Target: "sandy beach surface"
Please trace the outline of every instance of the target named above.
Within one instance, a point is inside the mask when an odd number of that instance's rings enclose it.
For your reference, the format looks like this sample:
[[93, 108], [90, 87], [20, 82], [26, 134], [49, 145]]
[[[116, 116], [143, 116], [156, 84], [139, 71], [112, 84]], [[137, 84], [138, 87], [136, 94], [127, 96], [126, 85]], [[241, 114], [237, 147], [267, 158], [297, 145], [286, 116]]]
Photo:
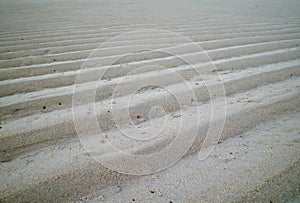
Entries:
[[300, 2], [291, 0], [238, 0], [159, 1], [115, 0], [109, 1], [85, 0], [1, 0], [0, 5], [0, 197], [0, 202], [247, 202], [300, 202]]

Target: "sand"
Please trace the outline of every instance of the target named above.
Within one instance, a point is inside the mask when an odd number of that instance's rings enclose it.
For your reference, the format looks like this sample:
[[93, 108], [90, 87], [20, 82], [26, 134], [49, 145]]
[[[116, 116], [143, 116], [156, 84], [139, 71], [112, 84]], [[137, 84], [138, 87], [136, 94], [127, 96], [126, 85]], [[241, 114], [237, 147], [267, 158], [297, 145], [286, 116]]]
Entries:
[[253, 1], [164, 1], [88, 1], [9, 0], [0, 2], [0, 119], [0, 202], [55, 202], [60, 201], [83, 202], [257, 202], [299, 202], [300, 116], [300, 77], [300, 2], [279, 0]]

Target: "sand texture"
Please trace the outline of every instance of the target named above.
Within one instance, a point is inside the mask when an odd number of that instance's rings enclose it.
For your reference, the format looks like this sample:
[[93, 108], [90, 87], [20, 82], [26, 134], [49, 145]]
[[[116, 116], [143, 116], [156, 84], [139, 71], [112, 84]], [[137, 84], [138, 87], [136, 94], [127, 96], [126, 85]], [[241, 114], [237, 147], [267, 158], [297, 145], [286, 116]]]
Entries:
[[[57, 0], [1, 0], [0, 6], [0, 202], [217, 202], [300, 202], [300, 9], [300, 2], [280, 0], [241, 0], [155, 1], [119, 0], [106, 1], [88, 0], [63, 1]], [[133, 155], [134, 159], [127, 159], [127, 154]], [[115, 151], [112, 145], [124, 153]]]

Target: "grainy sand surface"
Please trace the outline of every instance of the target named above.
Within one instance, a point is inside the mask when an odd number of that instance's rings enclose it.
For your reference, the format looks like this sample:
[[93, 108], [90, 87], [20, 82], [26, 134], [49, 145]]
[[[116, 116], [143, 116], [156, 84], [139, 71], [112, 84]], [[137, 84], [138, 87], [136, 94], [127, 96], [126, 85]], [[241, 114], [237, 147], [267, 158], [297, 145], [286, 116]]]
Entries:
[[[1, 0], [0, 5], [0, 88], [0, 202], [193, 202], [299, 202], [300, 178], [300, 77], [300, 2], [280, 0], [236, 0], [160, 1], [114, 0], [110, 1], [82, 0]], [[171, 145], [177, 136], [181, 137], [173, 151], [135, 165], [125, 162], [125, 156], [112, 150], [110, 143], [127, 153], [138, 156], [157, 153]], [[119, 171], [112, 170], [99, 163], [99, 159], [109, 164], [122, 166]], [[198, 158], [203, 153], [215, 149], [203, 160]], [[99, 128], [106, 135], [99, 141]], [[154, 174], [138, 176], [142, 171]], [[161, 126], [167, 127], [157, 134]], [[121, 172], [131, 171], [131, 175]], [[88, 100], [92, 94], [94, 100]]]

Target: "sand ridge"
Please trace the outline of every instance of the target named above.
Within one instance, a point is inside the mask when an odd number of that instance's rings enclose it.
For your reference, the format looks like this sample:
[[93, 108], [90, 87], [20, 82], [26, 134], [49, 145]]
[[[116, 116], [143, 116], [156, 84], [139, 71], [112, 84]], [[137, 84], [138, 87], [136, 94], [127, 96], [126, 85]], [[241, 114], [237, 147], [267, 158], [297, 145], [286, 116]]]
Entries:
[[[299, 2], [277, 0], [257, 1], [187, 1], [156, 1], [142, 2], [133, 0], [125, 1], [58, 1], [41, 0], [11, 1], [5, 0], [0, 3], [0, 119], [0, 202], [55, 202], [60, 201], [91, 202], [194, 202], [289, 201], [299, 192], [294, 188], [299, 188], [299, 138], [299, 119], [300, 29]], [[126, 175], [106, 168], [94, 158], [123, 167], [124, 171], [131, 170], [133, 174], [137, 165], [124, 164], [124, 156], [112, 150], [110, 143], [127, 153], [135, 155], [155, 154], [170, 145], [178, 133], [187, 139], [180, 140], [183, 145], [192, 145], [185, 151], [179, 147], [174, 152], [161, 157], [161, 162], [174, 160], [174, 164], [159, 173], [146, 176]], [[212, 104], [217, 110], [226, 107], [226, 118], [220, 139], [205, 140], [210, 125], [216, 130], [223, 121], [222, 113], [211, 116]], [[84, 128], [84, 140], [78, 138], [79, 133], [74, 120], [74, 105]], [[211, 149], [217, 147], [206, 159], [200, 162], [198, 153], [205, 149]], [[141, 166], [147, 171], [160, 169], [154, 160]], [[169, 123], [157, 136], [148, 140], [165, 121]], [[96, 84], [95, 101], [87, 103], [85, 98], [93, 94]], [[90, 122], [91, 114], [96, 117], [99, 127]], [[95, 150], [99, 145], [102, 151], [86, 151], [86, 144]], [[214, 93], [220, 83], [225, 94]], [[105, 134], [102, 140], [98, 138], [99, 128]], [[175, 163], [177, 153], [182, 153], [182, 159]], [[79, 98], [74, 104], [74, 87]], [[124, 137], [124, 132], [134, 137]]]

